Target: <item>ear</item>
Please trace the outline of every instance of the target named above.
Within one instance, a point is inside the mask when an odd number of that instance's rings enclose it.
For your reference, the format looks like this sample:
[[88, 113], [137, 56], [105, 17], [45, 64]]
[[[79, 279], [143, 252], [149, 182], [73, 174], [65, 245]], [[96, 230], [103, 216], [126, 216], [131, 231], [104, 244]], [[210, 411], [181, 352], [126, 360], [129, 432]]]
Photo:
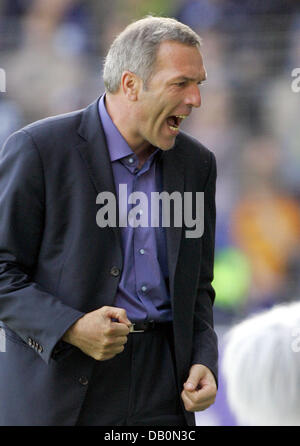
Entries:
[[129, 71], [124, 71], [122, 75], [121, 82], [121, 87], [126, 97], [131, 101], [136, 101], [138, 98], [138, 94], [141, 87], [142, 83], [141, 79], [138, 76], [133, 73]]

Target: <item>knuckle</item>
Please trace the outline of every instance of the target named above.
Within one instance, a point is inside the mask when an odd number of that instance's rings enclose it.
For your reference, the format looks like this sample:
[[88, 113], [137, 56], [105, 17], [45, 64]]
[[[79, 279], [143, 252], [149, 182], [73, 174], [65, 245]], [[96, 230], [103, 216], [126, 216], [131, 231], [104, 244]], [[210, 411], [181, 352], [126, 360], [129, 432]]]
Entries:
[[101, 354], [97, 355], [97, 360], [100, 361], [105, 361], [109, 359], [110, 359], [116, 355], [111, 353], [112, 352], [107, 352], [103, 351]]
[[124, 346], [120, 346], [117, 350], [117, 353], [120, 353], [124, 351]]
[[126, 336], [120, 338], [120, 343], [121, 345], [125, 345], [126, 344], [128, 340]]
[[106, 336], [104, 336], [101, 343], [101, 346], [104, 347], [106, 346], [108, 341]]
[[217, 393], [217, 388], [215, 386], [211, 386], [211, 391], [210, 392], [212, 396], [215, 396]]
[[111, 343], [107, 337], [104, 337], [103, 342], [102, 340], [102, 345], [104, 349], [105, 349], [111, 345]]
[[104, 328], [103, 333], [105, 337], [107, 337], [111, 335], [112, 333], [112, 329], [108, 326]]
[[194, 407], [193, 404], [188, 401], [186, 401], [185, 406], [185, 407], [187, 411], [192, 412], [194, 411]]
[[210, 404], [212, 403], [207, 403], [201, 406], [201, 410], [205, 410], [212, 405]]

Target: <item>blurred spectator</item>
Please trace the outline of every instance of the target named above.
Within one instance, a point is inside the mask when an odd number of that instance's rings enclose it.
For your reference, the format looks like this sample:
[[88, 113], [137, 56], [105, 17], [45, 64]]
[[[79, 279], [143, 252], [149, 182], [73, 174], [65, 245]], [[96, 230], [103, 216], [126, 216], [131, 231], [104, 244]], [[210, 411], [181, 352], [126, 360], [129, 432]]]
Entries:
[[32, 0], [23, 13], [23, 22], [22, 42], [17, 50], [9, 53], [3, 59], [7, 74], [7, 88], [10, 93], [11, 98], [18, 102], [22, 108], [28, 121], [36, 120], [51, 115], [67, 112], [85, 105], [93, 99], [95, 95], [93, 84], [86, 53], [87, 45], [86, 33], [83, 24], [85, 15], [80, 7], [80, 2], [73, 0]]
[[293, 92], [291, 86], [293, 79], [291, 75], [293, 69], [300, 66], [300, 13], [293, 18], [291, 29], [289, 33], [289, 50], [285, 53], [286, 61], [283, 73], [279, 76], [273, 78], [264, 86], [265, 90], [264, 100], [262, 106], [265, 127], [268, 131], [272, 132], [283, 148], [280, 157], [280, 174], [285, 184], [292, 192], [300, 197], [300, 179], [299, 175], [300, 167], [300, 151], [299, 147], [300, 135], [299, 117], [300, 115], [300, 93]]
[[46, 36], [46, 27], [51, 34], [56, 27], [56, 32], [54, 38], [65, 53], [69, 51], [72, 53], [87, 50], [89, 45], [88, 38], [91, 31], [92, 22], [90, 12], [85, 2], [80, 0], [4, 0], [2, 7], [2, 18], [0, 25], [6, 38], [4, 42], [10, 49], [21, 46], [26, 35], [26, 24], [24, 31], [24, 26], [23, 18], [37, 21], [35, 26], [40, 26], [41, 30], [41, 37]]
[[288, 268], [291, 259], [296, 257], [299, 251], [300, 231], [300, 217], [299, 204], [276, 185], [279, 160], [278, 157], [279, 149], [273, 139], [262, 137], [251, 142], [245, 149], [242, 170], [243, 179], [240, 177], [240, 184], [244, 186], [244, 192], [242, 188], [241, 198], [232, 214], [232, 223], [231, 227], [232, 237], [236, 244], [247, 256], [250, 262], [252, 272], [251, 297], [256, 305], [273, 303], [280, 299], [284, 300], [288, 299], [285, 290], [285, 284], [288, 279]]
[[227, 387], [227, 394], [230, 406], [241, 425], [264, 426], [300, 426], [300, 398], [299, 394], [300, 382], [300, 302], [287, 305], [281, 305], [260, 314], [251, 317], [233, 327], [227, 336], [222, 365]]

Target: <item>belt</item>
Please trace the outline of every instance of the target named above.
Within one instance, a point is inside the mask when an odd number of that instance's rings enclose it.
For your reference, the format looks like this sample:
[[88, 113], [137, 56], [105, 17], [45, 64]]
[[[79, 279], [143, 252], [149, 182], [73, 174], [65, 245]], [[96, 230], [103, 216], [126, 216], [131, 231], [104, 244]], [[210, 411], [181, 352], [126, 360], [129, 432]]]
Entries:
[[140, 333], [158, 329], [170, 327], [172, 323], [170, 322], [159, 322], [151, 320], [150, 321], [133, 323], [130, 327], [130, 333], [135, 333], [139, 332]]

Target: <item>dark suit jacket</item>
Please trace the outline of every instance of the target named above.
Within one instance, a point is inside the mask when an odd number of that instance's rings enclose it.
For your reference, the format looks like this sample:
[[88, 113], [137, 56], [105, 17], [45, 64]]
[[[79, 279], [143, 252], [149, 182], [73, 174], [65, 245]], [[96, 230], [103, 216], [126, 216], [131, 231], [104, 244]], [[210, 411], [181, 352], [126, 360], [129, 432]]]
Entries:
[[[6, 334], [6, 353], [0, 353], [0, 425], [71, 425], [75, 423], [87, 389], [82, 378], [91, 376], [94, 360], [76, 348], [59, 341], [65, 331], [83, 314], [113, 303], [123, 265], [119, 228], [99, 228], [96, 223], [96, 214], [100, 207], [96, 203], [96, 195], [102, 191], [115, 192], [112, 170], [98, 112], [98, 100], [85, 109], [38, 121], [13, 134], [7, 141], [0, 154], [0, 320]], [[185, 228], [171, 227], [166, 229], [170, 286], [174, 323], [175, 349], [180, 392], [192, 362], [207, 365], [217, 377], [217, 339], [213, 330], [212, 307], [214, 292], [212, 287], [215, 219], [215, 196], [216, 166], [213, 154], [190, 136], [182, 133], [177, 137], [175, 147], [163, 153], [161, 160], [164, 180], [163, 189], [170, 193], [174, 191], [205, 191], [205, 220], [204, 235], [199, 239], [185, 238]], [[189, 413], [187, 417], [191, 425], [194, 416]]]

